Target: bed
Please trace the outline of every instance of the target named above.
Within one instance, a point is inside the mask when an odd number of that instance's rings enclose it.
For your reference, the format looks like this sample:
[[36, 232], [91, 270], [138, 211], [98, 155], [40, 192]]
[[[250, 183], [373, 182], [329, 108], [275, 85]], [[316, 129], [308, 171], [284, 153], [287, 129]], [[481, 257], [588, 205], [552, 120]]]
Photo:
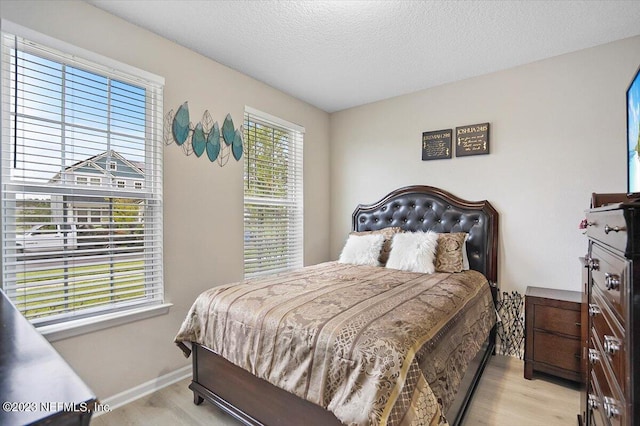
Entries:
[[[498, 214], [488, 201], [474, 202], [463, 200], [443, 190], [428, 186], [410, 186], [393, 191], [374, 204], [357, 206], [352, 216], [352, 230], [356, 233], [396, 228], [409, 232], [430, 230], [440, 233], [465, 233], [469, 272], [422, 274], [375, 266], [361, 266], [330, 262], [275, 276], [247, 281], [236, 285], [215, 287], [199, 296], [176, 337], [177, 344], [193, 361], [193, 378], [190, 385], [196, 405], [206, 401], [214, 404], [246, 425], [433, 424], [460, 424], [485, 366], [495, 347], [495, 322], [494, 305], [497, 294], [497, 258]], [[248, 313], [256, 311], [255, 319]]]

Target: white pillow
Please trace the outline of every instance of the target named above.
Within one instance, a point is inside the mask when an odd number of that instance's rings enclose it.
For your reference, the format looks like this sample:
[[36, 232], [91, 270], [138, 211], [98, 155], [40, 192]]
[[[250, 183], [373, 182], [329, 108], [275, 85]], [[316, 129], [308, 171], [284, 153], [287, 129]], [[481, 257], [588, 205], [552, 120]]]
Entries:
[[438, 234], [429, 230], [428, 232], [418, 232], [395, 234], [392, 241], [392, 247], [386, 267], [396, 269], [414, 272], [431, 273], [435, 273], [435, 268], [434, 264], [438, 239]]
[[363, 265], [380, 266], [379, 259], [380, 253], [384, 242], [385, 236], [382, 234], [371, 234], [369, 235], [349, 235], [338, 261], [341, 263], [345, 263], [359, 265]]
[[467, 250], [467, 242], [469, 238], [468, 233], [465, 238], [462, 250], [463, 254], [463, 270], [469, 270], [470, 268]]

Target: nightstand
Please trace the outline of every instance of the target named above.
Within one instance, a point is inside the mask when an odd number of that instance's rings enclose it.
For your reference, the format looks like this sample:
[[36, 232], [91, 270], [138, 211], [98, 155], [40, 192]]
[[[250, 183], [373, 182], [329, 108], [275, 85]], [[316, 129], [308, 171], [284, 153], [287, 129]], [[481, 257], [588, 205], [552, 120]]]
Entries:
[[524, 378], [532, 379], [534, 371], [542, 372], [578, 382], [582, 382], [581, 367], [581, 310], [582, 292], [559, 290], [537, 287], [527, 287], [525, 298], [525, 359]]

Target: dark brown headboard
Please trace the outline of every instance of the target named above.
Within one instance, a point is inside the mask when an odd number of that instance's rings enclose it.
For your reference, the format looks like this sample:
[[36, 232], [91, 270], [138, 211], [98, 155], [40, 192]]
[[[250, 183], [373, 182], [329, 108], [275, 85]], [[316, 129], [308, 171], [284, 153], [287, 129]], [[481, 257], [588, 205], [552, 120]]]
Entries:
[[353, 231], [375, 230], [390, 227], [400, 227], [407, 231], [430, 230], [441, 233], [456, 232], [468, 232], [467, 251], [470, 268], [483, 273], [491, 283], [497, 283], [497, 264], [498, 226], [499, 214], [488, 201], [469, 201], [461, 199], [441, 189], [429, 186], [409, 186], [394, 191], [384, 197], [379, 201], [370, 205], [359, 205], [352, 214]]

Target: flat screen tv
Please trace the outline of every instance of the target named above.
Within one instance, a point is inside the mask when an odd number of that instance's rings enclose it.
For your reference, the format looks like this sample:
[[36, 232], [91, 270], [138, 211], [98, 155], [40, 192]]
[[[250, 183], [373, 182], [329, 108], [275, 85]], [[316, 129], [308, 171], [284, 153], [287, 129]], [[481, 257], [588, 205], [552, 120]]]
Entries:
[[635, 198], [640, 196], [640, 67], [631, 82], [626, 92], [627, 112], [627, 150], [628, 154], [627, 179], [627, 194]]

